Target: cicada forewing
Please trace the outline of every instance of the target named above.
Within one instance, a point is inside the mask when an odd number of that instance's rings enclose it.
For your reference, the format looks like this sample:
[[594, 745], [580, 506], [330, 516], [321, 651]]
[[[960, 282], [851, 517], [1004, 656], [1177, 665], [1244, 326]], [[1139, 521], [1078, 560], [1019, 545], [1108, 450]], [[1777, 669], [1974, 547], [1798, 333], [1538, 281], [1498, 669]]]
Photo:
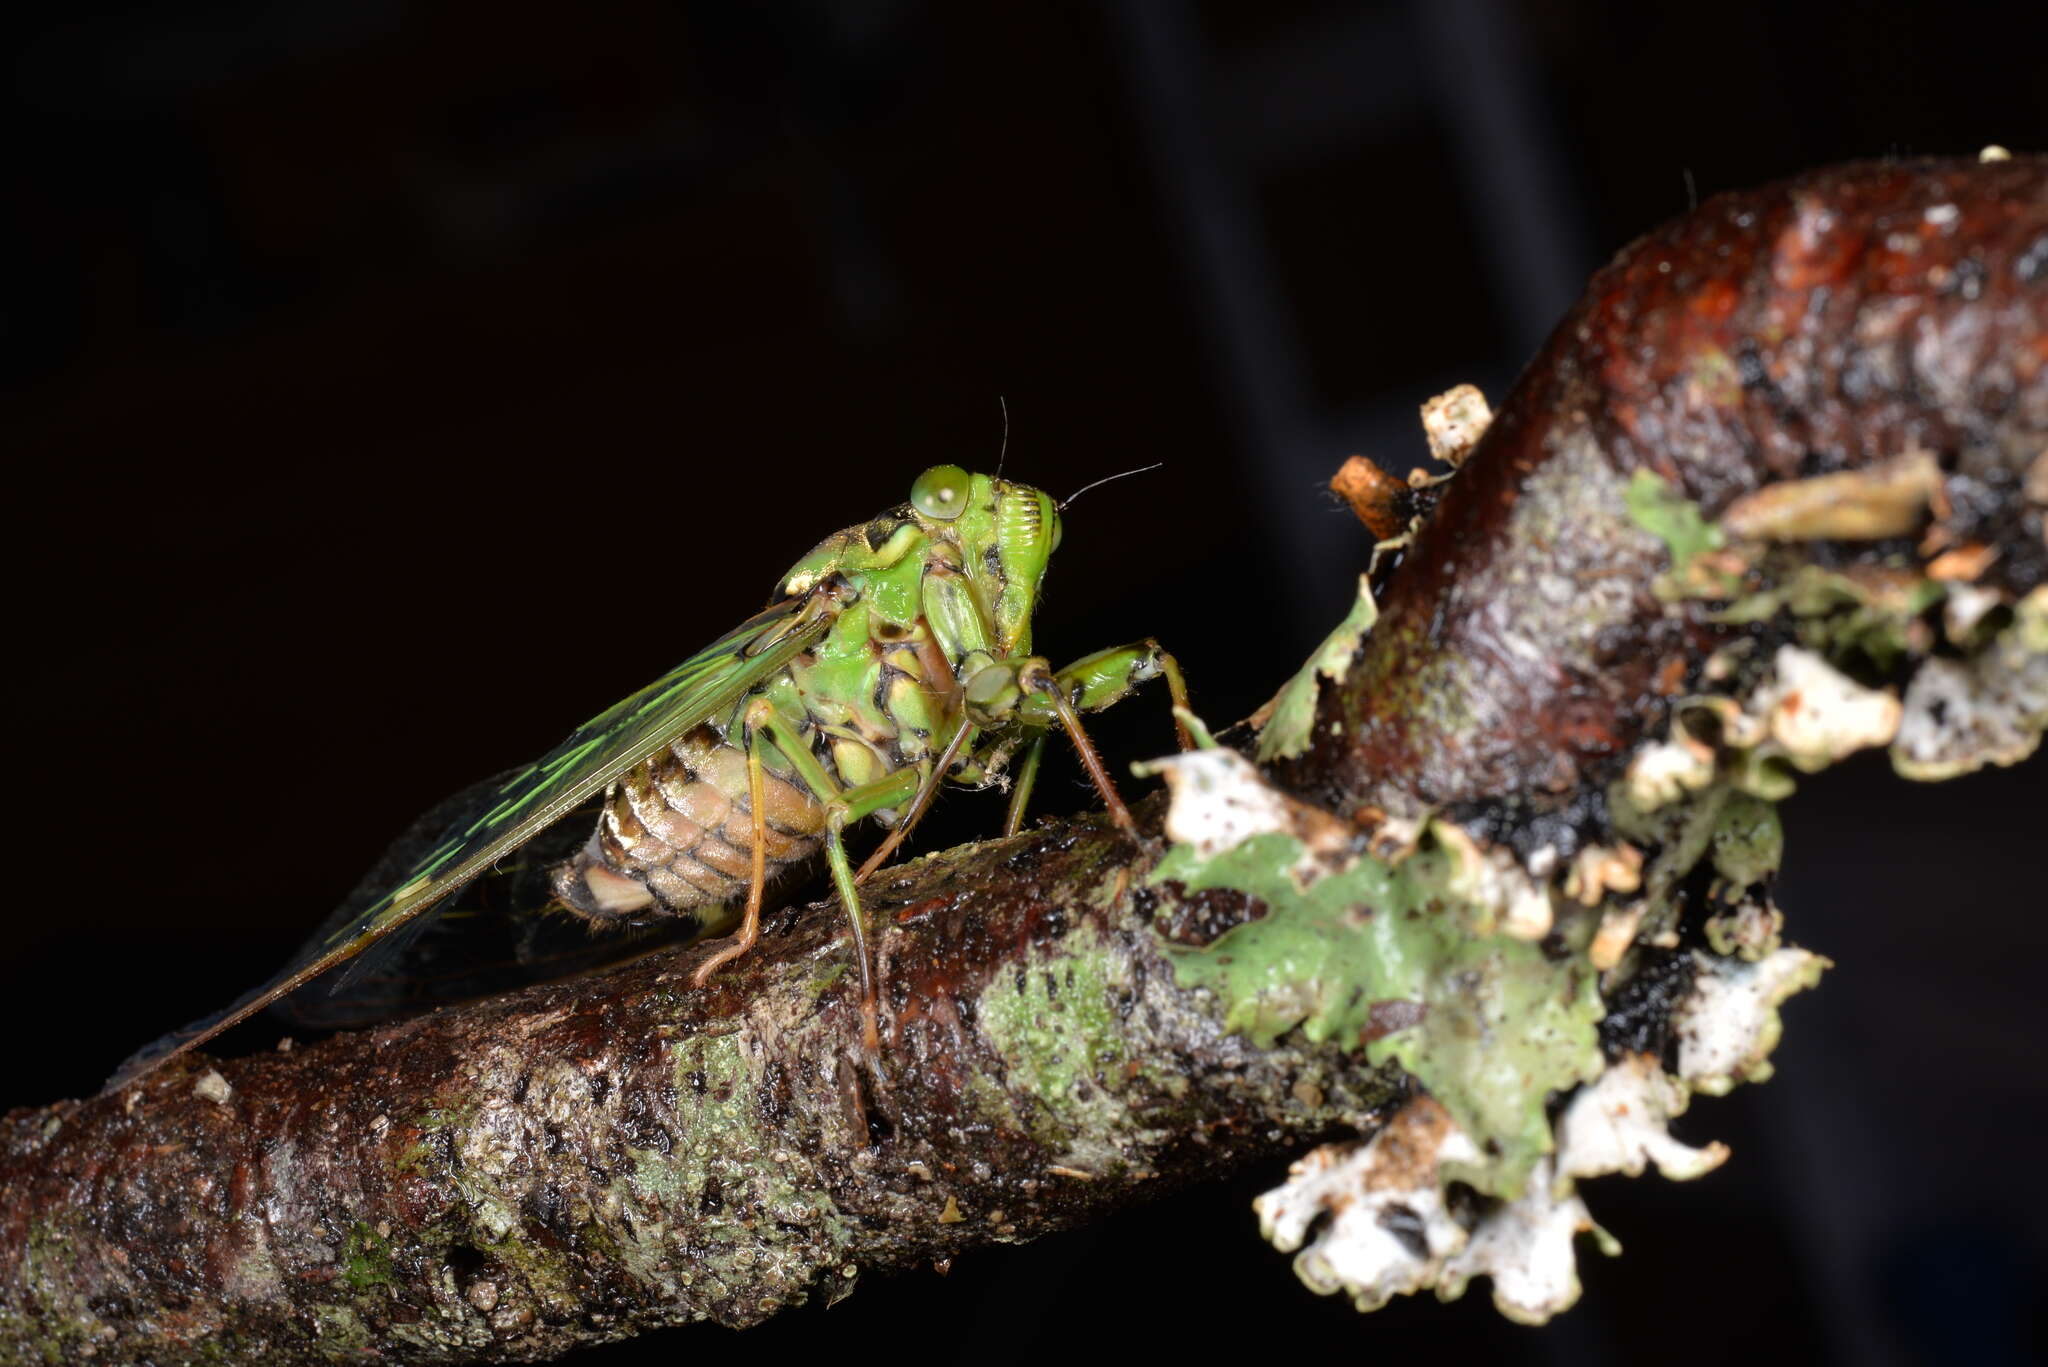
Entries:
[[[275, 1001], [269, 1013], [299, 1033], [362, 1028], [542, 981], [571, 978], [704, 933], [703, 920], [682, 913], [648, 918], [644, 924], [608, 924], [601, 930], [563, 909], [553, 894], [553, 870], [583, 846], [603, 804], [602, 795], [592, 795], [551, 826], [504, 855], [441, 903], [328, 973]], [[301, 948], [296, 958], [313, 959], [442, 844], [448, 831], [464, 828], [494, 805], [509, 773], [471, 786], [422, 815], [386, 851]]]
[[783, 669], [828, 629], [840, 606], [834, 585], [827, 584], [770, 606], [643, 689], [586, 723], [545, 757], [494, 780], [479, 802], [471, 789], [463, 814], [400, 878], [308, 947], [274, 978], [221, 1013], [160, 1039], [124, 1063], [105, 1089], [118, 1090], [166, 1060], [208, 1040], [442, 906], [450, 896], [674, 740], [727, 709], [749, 690]]

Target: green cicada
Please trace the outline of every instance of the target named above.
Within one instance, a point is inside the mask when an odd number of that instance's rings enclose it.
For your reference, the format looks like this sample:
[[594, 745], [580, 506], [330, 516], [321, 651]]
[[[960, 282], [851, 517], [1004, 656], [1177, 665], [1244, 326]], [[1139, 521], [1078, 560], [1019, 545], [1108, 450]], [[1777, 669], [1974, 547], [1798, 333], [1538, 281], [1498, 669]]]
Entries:
[[[907, 835], [943, 779], [979, 788], [1003, 783], [1021, 750], [1005, 830], [1020, 827], [1046, 736], [1055, 724], [1066, 731], [1113, 819], [1129, 832], [1133, 823], [1078, 719], [1164, 673], [1177, 705], [1187, 702], [1177, 664], [1153, 640], [1095, 653], [1057, 672], [1031, 652], [1031, 622], [1050, 557], [1059, 544], [1061, 504], [1035, 488], [947, 465], [929, 469], [914, 482], [909, 502], [826, 539], [784, 575], [769, 606], [665, 675], [582, 726], [546, 757], [495, 780], [480, 815], [466, 816], [400, 880], [268, 983], [217, 1017], [171, 1037], [127, 1063], [108, 1088], [121, 1088], [164, 1060], [211, 1038], [439, 907], [465, 885], [602, 791], [596, 830], [549, 878], [557, 901], [596, 924], [705, 914], [745, 898], [737, 932], [696, 970], [697, 984], [755, 944], [767, 881], [822, 849], [853, 933], [868, 1046], [877, 1045], [876, 991], [857, 887]], [[844, 828], [869, 816], [894, 829], [858, 873], [845, 852]]]

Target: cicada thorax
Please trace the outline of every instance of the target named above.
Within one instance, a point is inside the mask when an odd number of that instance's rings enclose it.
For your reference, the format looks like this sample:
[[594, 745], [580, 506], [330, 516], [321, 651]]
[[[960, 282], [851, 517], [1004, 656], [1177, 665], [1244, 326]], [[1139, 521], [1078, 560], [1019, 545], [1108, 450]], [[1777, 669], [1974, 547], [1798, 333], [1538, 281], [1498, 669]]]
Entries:
[[[903, 769], [931, 764], [938, 752], [934, 737], [959, 715], [959, 667], [926, 622], [895, 623], [854, 604], [824, 643], [754, 692], [718, 722], [698, 727], [628, 772], [609, 789], [596, 828], [582, 850], [554, 875], [555, 893], [570, 909], [597, 923], [657, 915], [694, 915], [716, 930], [714, 909], [745, 897], [751, 882], [755, 826], [741, 720], [753, 698], [763, 696], [806, 741], [819, 764], [841, 788], [856, 788]], [[818, 853], [826, 831], [827, 806], [771, 745], [763, 750], [763, 863], [768, 882]], [[894, 824], [894, 809], [874, 813], [881, 824]]]

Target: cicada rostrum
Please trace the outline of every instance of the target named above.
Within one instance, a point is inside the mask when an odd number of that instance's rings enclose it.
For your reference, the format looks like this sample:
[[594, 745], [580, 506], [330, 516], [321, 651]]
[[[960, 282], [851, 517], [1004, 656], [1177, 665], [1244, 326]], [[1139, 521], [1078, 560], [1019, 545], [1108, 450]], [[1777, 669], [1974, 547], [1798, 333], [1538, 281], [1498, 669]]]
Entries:
[[[1056, 725], [1069, 736], [1113, 819], [1129, 832], [1133, 823], [1078, 719], [1163, 673], [1178, 705], [1187, 701], [1177, 664], [1152, 640], [1099, 652], [1057, 671], [1031, 652], [1032, 620], [1050, 557], [1061, 539], [1060, 504], [1036, 488], [948, 465], [921, 474], [907, 503], [827, 538], [783, 576], [770, 605], [642, 690], [589, 721], [543, 759], [502, 776], [403, 876], [260, 989], [217, 1017], [171, 1037], [127, 1063], [108, 1088], [121, 1088], [161, 1062], [214, 1036], [410, 924], [602, 791], [596, 830], [550, 877], [554, 898], [576, 915], [598, 924], [702, 913], [745, 899], [737, 931], [695, 971], [698, 985], [757, 941], [765, 886], [777, 872], [822, 851], [853, 935], [868, 1048], [877, 1046], [876, 989], [857, 887], [905, 836], [943, 780], [980, 788], [1004, 782], [1016, 761], [1006, 830], [1021, 824], [1047, 733]], [[846, 827], [871, 816], [893, 830], [858, 872], [843, 845]]]

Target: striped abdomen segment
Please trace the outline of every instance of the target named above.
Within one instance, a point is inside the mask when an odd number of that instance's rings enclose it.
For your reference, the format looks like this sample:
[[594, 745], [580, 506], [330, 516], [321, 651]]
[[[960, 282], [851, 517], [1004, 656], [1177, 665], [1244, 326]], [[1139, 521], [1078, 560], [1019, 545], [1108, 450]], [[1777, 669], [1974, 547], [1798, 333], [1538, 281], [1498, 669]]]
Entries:
[[[555, 872], [555, 892], [573, 909], [595, 920], [631, 916], [656, 908], [674, 913], [731, 902], [745, 895], [751, 880], [754, 831], [745, 754], [709, 727], [700, 727], [626, 774], [611, 788], [594, 834], [577, 856]], [[819, 851], [826, 820], [824, 808], [804, 789], [770, 770], [764, 770], [765, 858], [768, 878]]]

